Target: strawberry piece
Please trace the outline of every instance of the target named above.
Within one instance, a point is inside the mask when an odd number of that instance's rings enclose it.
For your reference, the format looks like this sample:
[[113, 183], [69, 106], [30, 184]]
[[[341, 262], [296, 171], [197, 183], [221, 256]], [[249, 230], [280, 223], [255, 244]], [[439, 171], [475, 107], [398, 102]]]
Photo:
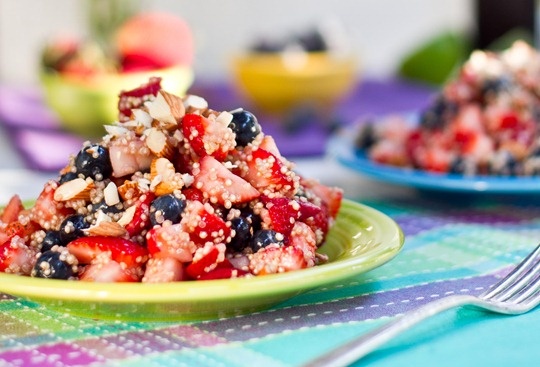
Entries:
[[35, 258], [36, 253], [24, 243], [24, 241], [20, 239], [14, 239], [14, 240], [6, 242], [0, 246], [0, 272], [12, 273], [22, 275], [30, 275], [35, 262], [36, 256]]
[[230, 228], [223, 219], [213, 212], [213, 208], [208, 205], [204, 205], [199, 202], [189, 202], [189, 203], [184, 212], [185, 215], [181, 222], [185, 225], [184, 230], [189, 233], [192, 241], [199, 246], [202, 246], [209, 242], [216, 244], [225, 243], [229, 240], [231, 232]]
[[308, 267], [316, 265], [316, 261], [317, 259], [316, 255], [317, 245], [317, 237], [315, 233], [307, 223], [297, 222], [291, 232], [288, 242], [290, 246], [295, 247], [301, 249], [304, 255], [304, 259]]
[[266, 247], [253, 254], [249, 266], [251, 272], [256, 275], [262, 275], [280, 273], [306, 268], [307, 264], [305, 260], [303, 251], [299, 248], [294, 246], [287, 246], [283, 247]]
[[194, 242], [190, 239], [189, 233], [186, 232], [182, 223], [162, 227], [161, 226], [157, 226], [151, 229], [146, 236], [147, 240], [147, 247], [149, 252], [152, 257], [159, 257], [161, 258], [170, 257], [174, 258], [183, 263], [190, 262], [197, 247]]
[[193, 260], [186, 268], [186, 273], [193, 279], [197, 279], [205, 274], [210, 272], [215, 269], [219, 264], [225, 260], [225, 254], [226, 246], [222, 245], [211, 245], [203, 247], [198, 249], [194, 256]]
[[144, 230], [150, 227], [150, 217], [149, 215], [151, 202], [154, 200], [155, 196], [153, 193], [149, 192], [140, 196], [134, 204], [133, 215], [129, 223], [124, 226], [130, 236], [135, 236], [139, 234]]
[[196, 279], [199, 280], [209, 280], [228, 279], [241, 277], [249, 274], [248, 272], [243, 270], [232, 267], [223, 267], [219, 266], [216, 268], [208, 272], [203, 274]]
[[295, 223], [301, 216], [300, 207], [297, 201], [283, 197], [271, 198], [263, 197], [262, 200], [265, 204], [265, 206], [268, 210], [268, 216], [270, 227], [276, 231], [281, 233], [286, 236], [290, 233]]
[[157, 77], [153, 77], [149, 79], [148, 83], [142, 85], [132, 90], [120, 92], [118, 104], [119, 116], [119, 121], [122, 122], [129, 121], [131, 114], [131, 110], [143, 106], [144, 102], [149, 100], [156, 96], [159, 90], [161, 90], [161, 78]]
[[209, 198], [212, 203], [219, 203], [229, 208], [234, 204], [245, 203], [257, 198], [260, 194], [258, 190], [252, 186], [247, 181], [236, 175], [228, 169], [221, 163], [211, 156], [204, 156], [200, 162], [200, 171], [194, 177], [194, 184], [196, 188], [201, 190], [205, 197]]
[[189, 143], [194, 153], [201, 158], [210, 155], [220, 161], [224, 161], [227, 156], [228, 152], [233, 150], [236, 146], [235, 135], [228, 127], [214, 119], [207, 118], [198, 114], [188, 113], [182, 118], [182, 132], [185, 138]]
[[309, 180], [304, 183], [306, 187], [311, 191], [318, 197], [319, 197], [326, 207], [330, 216], [335, 219], [339, 211], [343, 197], [343, 191], [341, 188], [330, 186], [325, 185], [315, 180]]
[[299, 186], [298, 178], [294, 172], [282, 162], [283, 161], [265, 149], [260, 148], [252, 151], [247, 158], [247, 170], [240, 170], [240, 175], [252, 185], [263, 193], [278, 193], [291, 198], [296, 192]]
[[100, 259], [104, 256], [124, 265], [127, 267], [135, 267], [146, 262], [148, 257], [148, 250], [135, 242], [119, 237], [97, 236], [87, 236], [78, 238], [70, 242], [67, 246], [69, 252], [75, 256], [81, 264], [90, 264], [99, 257]]
[[203, 202], [204, 200], [204, 195], [202, 191], [194, 187], [189, 187], [183, 190], [182, 191], [183, 195], [185, 196], [186, 200], [196, 201]]
[[3, 210], [0, 216], [0, 221], [4, 223], [10, 223], [17, 220], [20, 212], [25, 209], [20, 198], [17, 194], [11, 197], [8, 203]]
[[30, 210], [30, 219], [37, 223], [42, 228], [46, 230], [51, 229], [56, 229], [66, 217], [74, 213], [74, 210], [65, 206], [63, 202], [58, 202], [54, 200], [54, 193], [59, 184], [55, 181], [51, 180], [46, 183], [42, 191], [36, 200], [35, 205]]
[[151, 258], [148, 260], [142, 282], [151, 283], [158, 283], [187, 280], [183, 264], [175, 258], [171, 257], [163, 257], [159, 258]]
[[185, 137], [189, 142], [193, 151], [200, 157], [207, 155], [204, 145], [203, 137], [205, 133], [205, 119], [203, 116], [195, 114], [186, 114], [182, 120], [182, 131]]
[[142, 269], [138, 268], [124, 268], [122, 264], [111, 259], [107, 259], [107, 261], [86, 265], [79, 276], [79, 280], [93, 282], [138, 282], [140, 279], [140, 274], [142, 273]]
[[331, 219], [327, 205], [323, 202], [320, 207], [312, 203], [303, 201], [299, 201], [300, 207], [300, 216], [299, 220], [295, 225], [299, 223], [304, 223], [308, 225], [313, 232], [318, 234], [316, 240], [317, 246], [323, 243], [330, 226]]

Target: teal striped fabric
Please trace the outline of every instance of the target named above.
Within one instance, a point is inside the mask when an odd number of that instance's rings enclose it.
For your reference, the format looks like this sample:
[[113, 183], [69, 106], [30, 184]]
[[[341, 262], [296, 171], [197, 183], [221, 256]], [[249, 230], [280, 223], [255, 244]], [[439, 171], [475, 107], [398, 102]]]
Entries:
[[[367, 273], [299, 295], [267, 311], [225, 319], [191, 323], [132, 323], [103, 321], [80, 318], [50, 310], [34, 303], [0, 294], [0, 366], [230, 366], [296, 366], [381, 324], [401, 313], [435, 299], [452, 294], [479, 294], [535, 247], [540, 238], [540, 205], [526, 198], [510, 197], [444, 201], [431, 196], [420, 200], [379, 201], [363, 202], [391, 216], [402, 228], [406, 236], [405, 248], [390, 262]], [[540, 351], [537, 344], [540, 321], [540, 309], [514, 318], [462, 308], [447, 312], [416, 327], [355, 364], [361, 366], [506, 366], [512, 364], [523, 366], [539, 365]]]

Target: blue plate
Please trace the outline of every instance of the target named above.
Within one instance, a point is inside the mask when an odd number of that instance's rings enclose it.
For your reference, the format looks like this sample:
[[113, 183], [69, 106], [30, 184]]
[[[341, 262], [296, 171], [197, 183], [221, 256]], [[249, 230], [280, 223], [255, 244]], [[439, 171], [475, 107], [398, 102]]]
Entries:
[[333, 136], [328, 143], [327, 152], [342, 165], [377, 180], [389, 183], [414, 187], [420, 189], [469, 193], [512, 194], [540, 193], [540, 177], [511, 177], [477, 176], [468, 177], [456, 174], [440, 174], [419, 170], [391, 166], [375, 163], [367, 158], [364, 151], [355, 147], [354, 142], [357, 133], [351, 130], [345, 130]]

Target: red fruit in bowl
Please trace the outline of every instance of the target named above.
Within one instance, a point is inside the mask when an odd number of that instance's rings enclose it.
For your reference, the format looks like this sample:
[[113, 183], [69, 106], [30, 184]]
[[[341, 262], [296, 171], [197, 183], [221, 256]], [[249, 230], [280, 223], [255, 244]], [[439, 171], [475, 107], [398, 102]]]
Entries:
[[116, 34], [116, 44], [118, 52], [130, 68], [137, 68], [134, 61], [138, 60], [142, 64], [160, 68], [175, 65], [191, 65], [193, 60], [194, 48], [192, 33], [187, 23], [179, 17], [172, 14], [159, 12], [147, 12], [134, 16], [120, 26]]

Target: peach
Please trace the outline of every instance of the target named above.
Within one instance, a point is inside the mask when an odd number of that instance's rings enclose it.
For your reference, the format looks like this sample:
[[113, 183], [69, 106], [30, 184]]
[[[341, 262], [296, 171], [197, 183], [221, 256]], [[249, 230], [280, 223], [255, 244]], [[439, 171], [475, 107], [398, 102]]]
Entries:
[[192, 64], [194, 55], [194, 43], [190, 27], [184, 20], [173, 14], [161, 12], [146, 12], [134, 16], [121, 25], [117, 31], [115, 41], [117, 49], [122, 59], [124, 71], [132, 71], [136, 69], [162, 68], [174, 65], [184, 65], [188, 66]]

